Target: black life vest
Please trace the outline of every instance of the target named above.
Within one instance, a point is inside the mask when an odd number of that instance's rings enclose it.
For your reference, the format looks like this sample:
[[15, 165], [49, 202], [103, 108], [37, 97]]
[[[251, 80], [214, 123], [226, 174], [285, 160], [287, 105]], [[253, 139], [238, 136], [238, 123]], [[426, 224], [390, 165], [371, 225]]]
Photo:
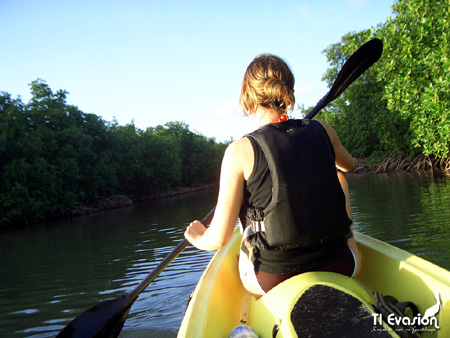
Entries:
[[267, 161], [272, 181], [272, 199], [268, 206], [263, 209], [256, 206], [242, 205], [240, 220], [246, 230], [250, 244], [255, 247], [266, 250], [275, 249], [290, 249], [314, 246], [342, 238], [348, 233], [351, 221], [348, 217], [345, 206], [345, 197], [337, 176], [334, 150], [328, 135], [319, 122], [310, 120], [289, 120], [285, 122], [267, 125], [245, 136], [254, 139], [262, 149]]

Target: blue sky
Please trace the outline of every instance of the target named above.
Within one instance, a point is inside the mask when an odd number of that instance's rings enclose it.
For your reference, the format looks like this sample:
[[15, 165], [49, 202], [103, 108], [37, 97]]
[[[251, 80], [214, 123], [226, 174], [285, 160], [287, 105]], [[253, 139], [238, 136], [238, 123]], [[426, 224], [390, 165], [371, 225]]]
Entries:
[[138, 128], [143, 129], [174, 121], [187, 122], [191, 130], [221, 141], [236, 139], [258, 127], [258, 122], [252, 118], [244, 118], [238, 104], [241, 81], [246, 68], [255, 56], [262, 53], [271, 53], [281, 56], [290, 64], [296, 78], [296, 99], [298, 104], [313, 105], [329, 90], [321, 79], [328, 66], [323, 50], [349, 32], [367, 29], [385, 22], [392, 13], [393, 0], [231, 0], [227, 1], [115, 0], [0, 0], [0, 30], [2, 34], [0, 57], [0, 91], [8, 92], [14, 97], [21, 96], [24, 103], [30, 100], [29, 83], [38, 78], [44, 79], [54, 92], [62, 88], [69, 92], [67, 102], [77, 106], [84, 112], [97, 114], [107, 121], [117, 120], [122, 126], [133, 121]]

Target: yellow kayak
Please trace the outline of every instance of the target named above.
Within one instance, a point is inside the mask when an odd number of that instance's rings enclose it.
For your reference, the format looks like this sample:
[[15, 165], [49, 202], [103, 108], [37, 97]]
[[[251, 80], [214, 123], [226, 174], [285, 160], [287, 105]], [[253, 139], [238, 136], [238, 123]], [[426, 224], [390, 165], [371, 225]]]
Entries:
[[[216, 253], [205, 270], [193, 293], [177, 336], [180, 337], [206, 338], [227, 337], [236, 326], [243, 325], [251, 327], [260, 338], [305, 337], [404, 337], [407, 331], [411, 337], [450, 337], [450, 272], [414, 255], [383, 242], [359, 233], [354, 233], [362, 258], [362, 269], [357, 278], [353, 279], [334, 273], [324, 272], [309, 272], [291, 278], [278, 285], [258, 300], [248, 294], [243, 287], [238, 274], [238, 259], [240, 240], [240, 233], [236, 230], [232, 239], [228, 245]], [[395, 314], [403, 302], [411, 302], [416, 305], [419, 312], [414, 313], [411, 306], [407, 307], [406, 318]], [[390, 296], [395, 297], [394, 302]]]

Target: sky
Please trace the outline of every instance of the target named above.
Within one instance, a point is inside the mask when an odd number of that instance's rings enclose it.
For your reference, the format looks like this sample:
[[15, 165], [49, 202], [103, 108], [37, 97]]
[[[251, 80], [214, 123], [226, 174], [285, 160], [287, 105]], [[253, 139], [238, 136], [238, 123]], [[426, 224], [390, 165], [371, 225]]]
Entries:
[[309, 107], [315, 105], [329, 90], [321, 79], [328, 66], [324, 51], [329, 45], [339, 42], [344, 34], [374, 27], [391, 17], [393, 0], [229, 0], [225, 1], [175, 0], [0, 0], [0, 30], [2, 37], [0, 45], [0, 89], [27, 103], [31, 97], [29, 84], [36, 79], [43, 79], [54, 92], [65, 89], [68, 93], [67, 103], [78, 107], [81, 111], [98, 115], [106, 121], [116, 120], [121, 126], [132, 122], [141, 130], [174, 121], [187, 123], [190, 130], [221, 142], [236, 139], [258, 128], [258, 120], [244, 116], [239, 106], [240, 87], [245, 70], [254, 57], [262, 53], [276, 54], [287, 61], [295, 76], [296, 103]]

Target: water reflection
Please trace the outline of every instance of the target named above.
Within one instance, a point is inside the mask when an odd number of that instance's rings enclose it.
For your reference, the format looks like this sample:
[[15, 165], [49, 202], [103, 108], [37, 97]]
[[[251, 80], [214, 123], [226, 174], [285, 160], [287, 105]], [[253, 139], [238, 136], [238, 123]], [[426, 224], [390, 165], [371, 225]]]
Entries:
[[[214, 205], [216, 191], [183, 198], [178, 198], [128, 208], [54, 224], [28, 231], [2, 233], [0, 239], [0, 337], [52, 337], [72, 319], [80, 313], [101, 301], [117, 297], [130, 290], [146, 277], [183, 237], [183, 232], [188, 221], [205, 216]], [[180, 255], [146, 290], [133, 305], [126, 327], [139, 326], [146, 329], [155, 328], [159, 330], [165, 327], [175, 333], [180, 323], [186, 300], [211, 257], [211, 253], [201, 254], [191, 248]]]
[[417, 173], [393, 173], [377, 175], [348, 175], [354, 221], [354, 227], [361, 232], [390, 243], [431, 261], [445, 268], [450, 270], [450, 260], [447, 252], [450, 247], [450, 228], [448, 222], [450, 215], [450, 180], [438, 172], [429, 171]]
[[[52, 337], [72, 319], [85, 310], [101, 301], [117, 297], [131, 290], [150, 273], [165, 256], [172, 251], [182, 238], [186, 223], [196, 218], [200, 219], [210, 211], [216, 201], [216, 191], [142, 205], [58, 223], [32, 230], [0, 233], [0, 337]], [[450, 216], [450, 179], [430, 173], [412, 174], [358, 175], [348, 175], [350, 186], [355, 229], [400, 247], [450, 269], [448, 253], [450, 242], [448, 220]], [[120, 337], [175, 337], [183, 316], [187, 300], [212, 255], [189, 247], [139, 296], [132, 308]]]

